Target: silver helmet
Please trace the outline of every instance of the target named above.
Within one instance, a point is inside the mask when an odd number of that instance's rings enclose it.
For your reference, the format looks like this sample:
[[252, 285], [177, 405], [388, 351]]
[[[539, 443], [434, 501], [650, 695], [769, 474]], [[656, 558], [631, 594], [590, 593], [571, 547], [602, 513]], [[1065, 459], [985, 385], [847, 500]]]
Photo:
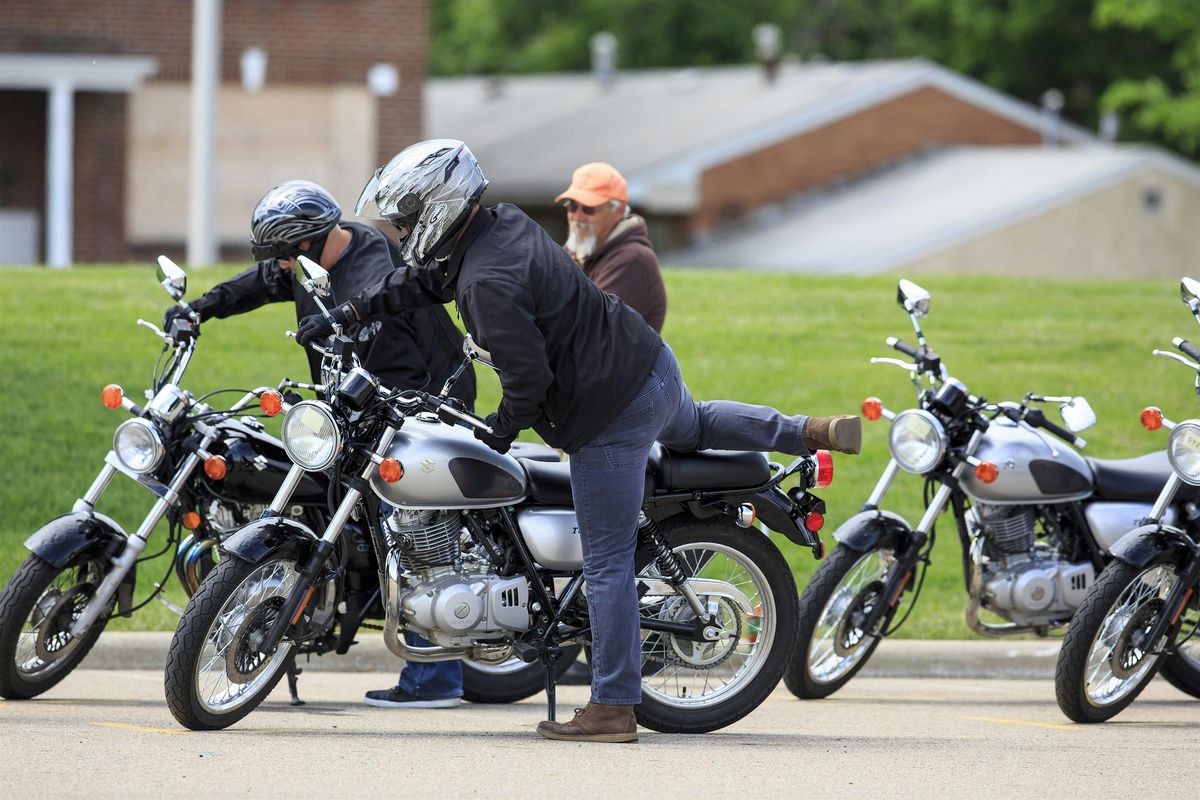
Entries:
[[401, 256], [411, 265], [424, 268], [447, 256], [438, 251], [459, 231], [488, 184], [473, 154], [463, 142], [450, 139], [422, 141], [403, 150], [377, 171], [365, 187], [356, 205], [355, 214], [390, 222], [399, 233]]
[[300, 252], [299, 245], [305, 241], [311, 242], [309, 256], [340, 221], [341, 209], [328, 191], [311, 181], [293, 180], [274, 187], [260, 199], [253, 212], [251, 223], [251, 247], [253, 259], [260, 261], [270, 259], [291, 259]]

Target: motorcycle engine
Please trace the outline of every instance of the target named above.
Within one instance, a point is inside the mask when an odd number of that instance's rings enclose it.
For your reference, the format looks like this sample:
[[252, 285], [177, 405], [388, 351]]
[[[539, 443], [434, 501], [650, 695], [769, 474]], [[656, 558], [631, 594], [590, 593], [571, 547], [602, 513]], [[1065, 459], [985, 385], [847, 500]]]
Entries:
[[385, 521], [384, 530], [390, 548], [389, 559], [396, 559], [405, 570], [401, 586], [394, 587], [406, 629], [414, 629], [430, 642], [447, 647], [468, 645], [475, 639], [529, 628], [529, 583], [524, 577], [503, 578], [491, 572], [487, 560], [463, 553], [464, 534], [460, 511], [415, 511], [397, 510]]
[[1087, 590], [1095, 579], [1095, 571], [1091, 562], [1068, 562], [1054, 546], [1037, 542], [1035, 509], [1031, 506], [1010, 506], [979, 503], [968, 513], [968, 526], [972, 536], [982, 539], [984, 556], [981, 599], [987, 608], [1018, 625], [1034, 627], [1060, 624], [1068, 620], [1082, 602]]

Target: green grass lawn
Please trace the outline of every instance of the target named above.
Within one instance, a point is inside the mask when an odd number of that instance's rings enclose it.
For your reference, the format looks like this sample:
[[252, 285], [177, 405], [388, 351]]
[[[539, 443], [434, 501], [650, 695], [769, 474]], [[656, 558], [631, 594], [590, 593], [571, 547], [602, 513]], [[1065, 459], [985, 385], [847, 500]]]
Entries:
[[[50, 518], [66, 512], [98, 471], [116, 425], [128, 415], [104, 409], [99, 400], [100, 387], [116, 381], [135, 399], [148, 384], [159, 340], [134, 324], [138, 316], [157, 322], [169, 301], [150, 265], [66, 270], [0, 269], [0, 417], [7, 427], [0, 436], [0, 580], [24, 559], [23, 538]], [[1157, 403], [1175, 420], [1192, 414], [1196, 403], [1190, 377], [1181, 366], [1149, 356], [1153, 347], [1168, 347], [1172, 336], [1200, 338], [1172, 282], [1064, 282], [936, 276], [920, 282], [933, 293], [932, 312], [924, 327], [931, 346], [940, 352], [951, 373], [988, 399], [1019, 399], [1026, 391], [1086, 395], [1097, 412], [1099, 424], [1087, 433], [1087, 454], [1111, 458], [1137, 455], [1166, 445], [1164, 433], [1146, 433], [1136, 422], [1141, 407]], [[677, 354], [696, 399], [735, 399], [813, 414], [855, 413], [865, 395], [878, 395], [894, 411], [912, 405], [915, 391], [899, 369], [868, 364], [871, 355], [896, 355], [882, 343], [889, 334], [912, 340], [911, 324], [895, 303], [895, 277], [837, 278], [668, 269], [665, 273], [670, 300], [665, 337]], [[300, 348], [281, 334], [295, 322], [291, 305], [276, 305], [242, 317], [207, 323], [185, 385], [197, 394], [221, 387], [250, 387], [307, 376]], [[901, 633], [913, 637], [967, 637], [958, 544], [951, 520], [945, 517], [921, 603]], [[886, 423], [868, 424], [861, 457], [837, 456], [835, 484], [822, 493], [828, 503], [826, 535], [861, 506], [887, 460]], [[152, 504], [149, 492], [118, 475], [100, 507], [132, 531]], [[886, 504], [912, 521], [920, 515], [920, 480], [904, 474], [895, 484]], [[115, 628], [158, 629], [174, 627], [174, 616], [157, 603]], [[815, 565], [808, 551], [778, 539], [802, 586]], [[226, 267], [193, 271], [188, 296], [194, 296], [236, 270]], [[493, 409], [500, 393], [494, 376], [480, 374], [480, 411]], [[164, 560], [141, 568], [138, 593], [143, 597], [167, 567]], [[171, 579], [171, 598], [184, 600]]]

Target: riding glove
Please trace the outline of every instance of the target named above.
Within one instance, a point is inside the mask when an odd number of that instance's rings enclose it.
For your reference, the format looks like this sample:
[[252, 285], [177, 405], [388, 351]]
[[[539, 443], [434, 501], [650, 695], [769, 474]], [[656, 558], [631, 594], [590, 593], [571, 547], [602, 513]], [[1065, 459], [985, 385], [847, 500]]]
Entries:
[[310, 315], [303, 318], [299, 324], [296, 336], [297, 343], [305, 346], [317, 339], [326, 337], [334, 332], [333, 322], [344, 327], [357, 320], [357, 316], [348, 302], [329, 311], [332, 321], [321, 314]]
[[[496, 434], [491, 434], [474, 427], [473, 432], [476, 438], [497, 452], [502, 454], [507, 453], [516, 437], [516, 433]], [[484, 421], [489, 427], [496, 431], [498, 425], [498, 416], [495, 412], [487, 416]]]

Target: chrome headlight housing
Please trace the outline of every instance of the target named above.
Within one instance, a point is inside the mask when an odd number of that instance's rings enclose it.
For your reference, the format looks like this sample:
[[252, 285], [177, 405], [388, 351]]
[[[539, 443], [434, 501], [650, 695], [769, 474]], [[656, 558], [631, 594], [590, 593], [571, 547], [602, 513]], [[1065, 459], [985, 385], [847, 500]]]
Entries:
[[933, 469], [944, 457], [949, 442], [943, 426], [937, 418], [925, 410], [913, 409], [898, 414], [893, 421], [889, 433], [889, 449], [892, 457], [901, 469], [911, 473], [924, 474]]
[[286, 452], [292, 461], [308, 471], [320, 471], [332, 466], [342, 448], [341, 433], [331, 408], [323, 402], [309, 400], [298, 403], [287, 412], [282, 427], [282, 439]]
[[143, 418], [134, 418], [124, 422], [116, 429], [113, 442], [113, 450], [121, 464], [134, 473], [143, 474], [153, 471], [162, 461], [165, 455], [165, 446], [161, 436], [154, 424]]
[[1177, 424], [1169, 438], [1167, 451], [1170, 464], [1178, 476], [1187, 483], [1193, 485], [1200, 485], [1200, 423], [1189, 421]]

